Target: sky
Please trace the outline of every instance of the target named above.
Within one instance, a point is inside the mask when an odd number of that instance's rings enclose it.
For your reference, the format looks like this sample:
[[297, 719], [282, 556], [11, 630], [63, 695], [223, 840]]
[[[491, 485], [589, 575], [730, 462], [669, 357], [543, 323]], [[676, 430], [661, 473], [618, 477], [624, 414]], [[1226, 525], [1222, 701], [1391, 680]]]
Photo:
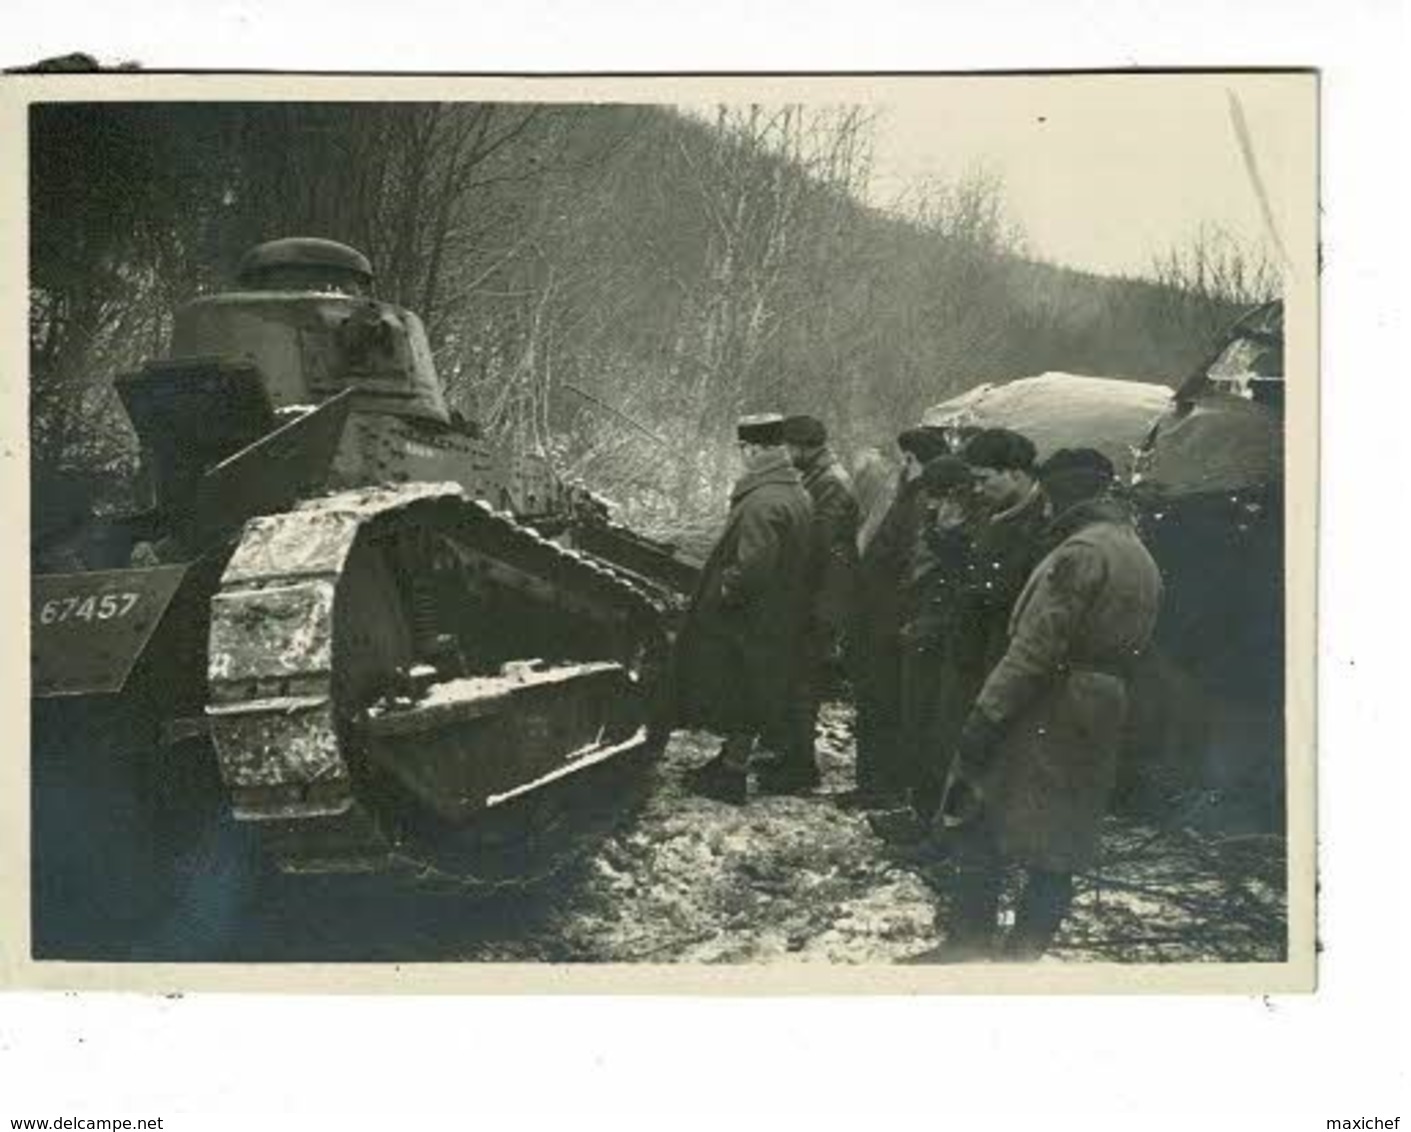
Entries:
[[949, 180], [982, 169], [1002, 179], [1009, 216], [1023, 229], [1031, 255], [1063, 265], [1112, 274], [1148, 274], [1156, 257], [1174, 247], [1187, 247], [1202, 227], [1214, 226], [1274, 259], [1276, 255], [1233, 128], [1227, 90], [1238, 96], [1275, 227], [1285, 232], [1298, 207], [1307, 202], [1314, 121], [1313, 84], [1308, 76], [1202, 75], [1070, 76], [1005, 76], [889, 83], [878, 91], [871, 201], [884, 205], [927, 178]]
[[[1169, 74], [927, 76], [767, 81], [740, 79], [707, 87], [714, 96], [678, 100], [680, 108], [709, 119], [717, 102], [866, 107], [872, 116], [873, 150], [868, 203], [889, 208], [929, 181], [950, 182], [980, 171], [999, 180], [1008, 218], [1023, 234], [1027, 255], [1060, 265], [1111, 275], [1150, 276], [1157, 258], [1192, 246], [1202, 232], [1216, 232], [1276, 265], [1293, 232], [1309, 233], [1308, 212], [1316, 194], [1317, 88], [1314, 75], [1206, 73]], [[1232, 95], [1238, 104], [1268, 208], [1267, 221], [1249, 172], [1231, 110]], [[1295, 258], [1310, 256], [1312, 248], [1300, 247]]]

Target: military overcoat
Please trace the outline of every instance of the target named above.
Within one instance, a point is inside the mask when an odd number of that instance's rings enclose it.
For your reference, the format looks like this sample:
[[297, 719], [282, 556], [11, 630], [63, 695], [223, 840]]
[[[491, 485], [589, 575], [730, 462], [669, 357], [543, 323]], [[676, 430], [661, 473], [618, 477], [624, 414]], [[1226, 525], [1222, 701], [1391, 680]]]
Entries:
[[827, 447], [821, 447], [799, 469], [804, 487], [813, 504], [815, 545], [815, 587], [814, 618], [823, 630], [835, 637], [850, 629], [855, 597], [859, 556], [857, 542], [861, 514], [850, 476]]
[[[1033, 568], [1043, 556], [1046, 521], [1044, 496], [1037, 488], [1013, 506], [993, 515], [976, 514], [966, 528], [969, 539], [960, 569], [941, 594], [944, 605], [938, 628], [939, 660], [937, 678], [929, 694], [933, 697], [920, 758], [931, 763], [934, 773], [944, 778], [963, 724], [986, 677], [1005, 652], [1013, 608]], [[924, 624], [927, 611], [919, 610], [916, 618]]]
[[1119, 504], [1103, 499], [1078, 505], [1055, 520], [1050, 542], [1057, 543], [1032, 572], [1013, 609], [1007, 650], [984, 682], [975, 706], [1001, 730], [1002, 738], [983, 780], [987, 818], [1005, 857], [1033, 868], [1069, 873], [1086, 867], [1095, 855], [1100, 820], [1108, 807], [1115, 780], [1118, 749], [1127, 710], [1127, 673], [1150, 644], [1162, 596], [1162, 575]]
[[776, 461], [745, 474], [734, 486], [726, 525], [705, 566], [677, 642], [674, 678], [677, 724], [725, 733], [754, 732], [763, 734], [766, 742], [782, 743], [788, 705], [804, 656], [811, 598], [808, 582], [814, 568], [813, 506], [797, 472], [782, 453]]

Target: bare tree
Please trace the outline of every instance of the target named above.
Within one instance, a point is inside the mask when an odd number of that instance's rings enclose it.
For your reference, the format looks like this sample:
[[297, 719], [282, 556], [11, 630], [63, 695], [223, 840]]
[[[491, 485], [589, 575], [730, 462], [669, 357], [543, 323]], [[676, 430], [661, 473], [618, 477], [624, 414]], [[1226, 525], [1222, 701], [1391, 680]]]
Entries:
[[220, 138], [221, 112], [199, 113], [184, 105], [55, 103], [34, 107], [31, 133], [30, 374], [31, 436], [35, 489], [55, 476], [84, 478], [93, 494], [121, 498], [125, 475], [134, 467], [135, 444], [113, 390], [112, 377], [163, 347], [174, 297], [199, 287], [202, 273], [193, 269], [219, 210], [218, 184], [228, 159]]
[[914, 420], [924, 407], [977, 382], [1007, 375], [1013, 333], [1010, 265], [1022, 249], [1022, 236], [1005, 211], [1002, 181], [981, 169], [951, 181], [933, 180], [917, 185], [891, 206], [892, 217], [877, 268], [891, 304], [877, 303], [884, 340], [878, 343], [874, 381], [869, 392], [879, 414], [895, 427]]
[[683, 504], [700, 489], [700, 474], [716, 490], [729, 477], [728, 447], [721, 443], [733, 418], [747, 408], [775, 408], [788, 391], [788, 373], [765, 365], [782, 360], [770, 352], [806, 290], [796, 284], [809, 261], [810, 242], [825, 235], [816, 221], [830, 216], [820, 202], [847, 199], [859, 188], [866, 173], [868, 116], [858, 107], [752, 106], [716, 106], [711, 127], [703, 132], [684, 119], [674, 135], [680, 178], [702, 219], [699, 273], [692, 282], [674, 366], [683, 430], [697, 459], [682, 462], [676, 490]]
[[1185, 245], [1167, 250], [1154, 260], [1152, 276], [1159, 287], [1163, 305], [1160, 317], [1196, 341], [1208, 346], [1226, 329], [1233, 313], [1280, 296], [1283, 282], [1279, 269], [1259, 245], [1243, 242], [1217, 225], [1203, 224]]

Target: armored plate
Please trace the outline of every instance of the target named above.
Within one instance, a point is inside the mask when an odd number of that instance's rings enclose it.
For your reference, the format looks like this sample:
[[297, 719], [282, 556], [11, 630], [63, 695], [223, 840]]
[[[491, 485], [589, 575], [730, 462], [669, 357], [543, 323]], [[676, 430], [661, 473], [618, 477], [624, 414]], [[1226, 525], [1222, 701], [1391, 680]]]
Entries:
[[346, 421], [353, 393], [347, 389], [303, 415], [266, 434], [205, 473], [197, 487], [197, 516], [202, 531], [214, 534], [238, 525], [253, 515], [289, 509], [301, 498], [310, 496], [323, 488]]
[[1265, 488], [1283, 481], [1283, 413], [1279, 408], [1223, 392], [1213, 392], [1174, 407], [1158, 421], [1137, 465], [1144, 488], [1155, 497], [1175, 498], [1206, 494], [1227, 494]]
[[33, 696], [42, 697], [116, 693], [121, 691], [176, 593], [188, 568], [185, 564], [152, 568], [35, 576], [32, 580], [31, 671]]

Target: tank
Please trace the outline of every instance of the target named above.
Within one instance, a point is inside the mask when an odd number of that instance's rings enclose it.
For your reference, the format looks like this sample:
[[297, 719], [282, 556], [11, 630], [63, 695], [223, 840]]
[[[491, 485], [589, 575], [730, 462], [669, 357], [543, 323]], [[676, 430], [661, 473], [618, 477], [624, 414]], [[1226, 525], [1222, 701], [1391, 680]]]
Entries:
[[103, 522], [38, 524], [32, 570], [32, 935], [36, 957], [131, 955], [222, 913], [221, 864], [252, 851], [264, 865], [290, 874], [376, 874], [407, 885], [487, 889], [543, 877], [574, 853], [577, 832], [623, 809], [666, 734], [658, 705], [672, 622], [696, 571], [670, 547], [614, 525], [597, 497], [558, 478], [544, 459], [512, 456], [448, 406], [418, 316], [374, 297], [371, 264], [357, 251], [332, 241], [297, 238], [263, 244], [244, 257], [235, 290], [195, 299], [176, 312], [169, 355], [115, 381], [137, 436], [150, 507]]
[[1174, 397], [1141, 441], [1130, 487], [1143, 519], [1143, 533], [1168, 583], [1156, 640], [1176, 679], [1171, 689], [1177, 714], [1197, 727], [1179, 764], [1168, 758], [1170, 779], [1201, 786], [1207, 816], [1225, 829], [1281, 829], [1285, 813], [1284, 364], [1283, 304], [1277, 300], [1251, 309], [1235, 320], [1207, 358], [1177, 387]]

